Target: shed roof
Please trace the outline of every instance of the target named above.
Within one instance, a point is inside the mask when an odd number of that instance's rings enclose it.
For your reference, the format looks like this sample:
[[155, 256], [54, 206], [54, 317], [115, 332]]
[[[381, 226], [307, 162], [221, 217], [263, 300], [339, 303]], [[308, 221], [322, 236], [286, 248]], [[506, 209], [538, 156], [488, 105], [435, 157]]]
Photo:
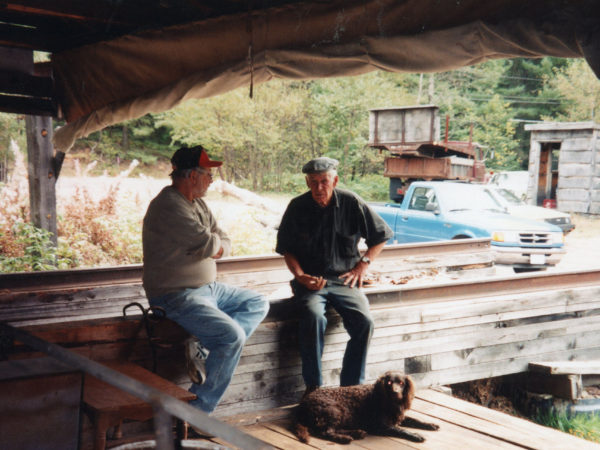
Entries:
[[[55, 135], [55, 146], [66, 151], [77, 138], [118, 122], [174, 107], [183, 100], [217, 95], [238, 87], [254, 85], [274, 78], [303, 79], [356, 75], [375, 70], [402, 72], [430, 72], [443, 71], [498, 58], [555, 56], [573, 58], [584, 57], [596, 72], [600, 74], [600, 4], [592, 0], [459, 0], [304, 0], [264, 0], [260, 2], [232, 0], [9, 0], [0, 5], [0, 45], [4, 46], [0, 66], [0, 110], [61, 116], [68, 122]], [[26, 56], [34, 50], [51, 52], [51, 65], [32, 65]]]
[[582, 122], [547, 122], [532, 124], [526, 124], [524, 128], [527, 131], [559, 131], [582, 130], [595, 130], [600, 129], [600, 124], [592, 121], [586, 121]]

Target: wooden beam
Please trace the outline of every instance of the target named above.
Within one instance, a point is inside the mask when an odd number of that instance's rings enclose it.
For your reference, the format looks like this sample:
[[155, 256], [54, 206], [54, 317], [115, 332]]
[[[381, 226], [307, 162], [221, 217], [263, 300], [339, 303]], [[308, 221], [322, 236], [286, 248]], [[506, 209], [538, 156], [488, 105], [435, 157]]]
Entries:
[[582, 375], [591, 374], [600, 374], [600, 360], [594, 360], [592, 361], [559, 361], [533, 362], [529, 363], [529, 370], [541, 373], [556, 375], [563, 374], [561, 375], [576, 374]]
[[45, 51], [51, 51], [55, 46], [53, 43], [53, 39], [50, 39], [48, 34], [39, 33], [35, 28], [23, 27], [4, 23], [0, 23], [0, 45], [8, 47], [24, 48], [25, 49]]
[[582, 397], [583, 387], [582, 379], [581, 375], [551, 375], [533, 372], [529, 372], [527, 382], [527, 390], [539, 394], [550, 394], [556, 397], [572, 401]]
[[[134, 27], [172, 24], [222, 15], [238, 13], [240, 11], [239, 2], [226, 2], [222, 0], [206, 0], [186, 6], [179, 2], [96, 2], [72, 0], [56, 0], [52, 1], [42, 0], [5, 1], [1, 8], [6, 14], [18, 13], [28, 17], [35, 17], [58, 18], [72, 22], [80, 22], [88, 25], [121, 26]], [[246, 7], [242, 7], [242, 11], [246, 11]], [[140, 7], [141, 4], [149, 7]], [[261, 9], [256, 5], [255, 9]]]
[[56, 179], [53, 166], [52, 121], [51, 117], [31, 116], [26, 116], [26, 126], [28, 157], [28, 169], [31, 216], [33, 224], [37, 227], [45, 229], [52, 233], [52, 240], [57, 246], [56, 201], [55, 187]]
[[[24, 15], [22, 20], [18, 17], [7, 17], [0, 25], [0, 45], [9, 47], [50, 52], [56, 52], [70, 48], [75, 45], [79, 46], [104, 40], [111, 39], [131, 31], [131, 27], [126, 27], [113, 23], [108, 24], [100, 23], [92, 23], [80, 21], [67, 21], [58, 17], [43, 17]], [[67, 29], [67, 32], [60, 32]]]
[[0, 91], [4, 93], [15, 94], [37, 98], [47, 98], [49, 99], [53, 97], [53, 80], [49, 77], [35, 76], [17, 72], [0, 70]]
[[59, 1], [49, 2], [45, 0], [21, 0], [17, 2], [4, 2], [3, 9], [8, 12], [13, 12], [22, 13], [33, 16], [37, 16], [58, 17], [63, 19], [82, 21], [105, 22], [119, 10], [119, 6], [112, 6], [99, 2]]
[[52, 101], [48, 99], [44, 99], [29, 97], [23, 97], [11, 95], [0, 95], [0, 111], [9, 113], [30, 115], [35, 116], [44, 116], [57, 117], [58, 115], [56, 104]]
[[22, 74], [33, 74], [34, 66], [33, 51], [28, 49], [0, 47], [0, 71], [15, 72]]

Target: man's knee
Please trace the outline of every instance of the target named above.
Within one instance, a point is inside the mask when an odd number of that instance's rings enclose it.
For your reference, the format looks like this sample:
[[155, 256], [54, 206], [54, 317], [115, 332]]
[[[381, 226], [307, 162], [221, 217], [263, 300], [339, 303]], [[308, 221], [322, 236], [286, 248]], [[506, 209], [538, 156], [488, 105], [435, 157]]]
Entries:
[[373, 331], [374, 331], [375, 325], [373, 317], [369, 314], [368, 316], [364, 316], [364, 328], [367, 332], [368, 330], [369, 335], [372, 335]]
[[375, 326], [374, 320], [370, 313], [366, 311], [366, 313], [357, 314], [350, 318], [346, 322], [346, 326], [348, 333], [352, 336], [372, 336]]
[[327, 323], [327, 319], [324, 312], [321, 308], [317, 307], [313, 308], [307, 307], [303, 308], [300, 314], [301, 322], [306, 327], [311, 329], [314, 328], [318, 328], [318, 329], [326, 327]]
[[235, 323], [231, 323], [227, 328], [222, 334], [221, 343], [229, 347], [236, 348], [241, 348], [245, 344], [246, 338], [246, 334], [242, 327]]
[[263, 319], [267, 315], [270, 308], [270, 302], [262, 295], [258, 294], [257, 296], [251, 299], [251, 301], [253, 305], [253, 309], [257, 311], [262, 313], [263, 317]]

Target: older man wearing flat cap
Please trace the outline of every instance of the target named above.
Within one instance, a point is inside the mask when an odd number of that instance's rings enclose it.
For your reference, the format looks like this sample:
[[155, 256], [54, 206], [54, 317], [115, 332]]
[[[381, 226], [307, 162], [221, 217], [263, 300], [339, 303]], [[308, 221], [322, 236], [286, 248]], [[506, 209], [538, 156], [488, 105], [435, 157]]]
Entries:
[[[284, 256], [285, 261], [294, 278], [291, 282], [294, 298], [300, 312], [299, 336], [303, 378], [308, 393], [322, 385], [321, 360], [324, 344], [324, 334], [327, 323], [325, 312], [328, 305], [334, 308], [342, 318], [344, 326], [350, 337], [345, 351], [339, 385], [346, 386], [360, 384], [364, 381], [367, 352], [374, 325], [366, 296], [360, 289], [371, 262], [380, 252], [388, 239], [392, 237], [392, 231], [385, 223], [360, 197], [349, 191], [336, 188], [338, 181], [337, 171], [338, 161], [327, 157], [319, 157], [308, 162], [302, 168], [309, 191], [291, 200], [284, 214], [278, 231], [276, 251]], [[357, 246], [361, 238], [365, 239], [367, 250], [361, 255]]]
[[267, 314], [269, 303], [263, 296], [255, 292], [216, 282], [216, 260], [228, 255], [231, 246], [229, 238], [219, 227], [209, 208], [202, 199], [212, 181], [212, 168], [222, 166], [220, 161], [211, 160], [203, 146], [177, 149], [172, 158], [172, 185], [165, 187], [151, 202], [144, 218], [142, 235], [144, 256], [143, 285], [151, 306], [163, 308], [170, 319], [176, 322], [193, 336], [186, 344], [186, 352], [188, 373], [193, 383], [190, 389], [198, 398], [190, 403], [208, 414], [214, 410], [229, 384], [239, 360], [244, 343]]

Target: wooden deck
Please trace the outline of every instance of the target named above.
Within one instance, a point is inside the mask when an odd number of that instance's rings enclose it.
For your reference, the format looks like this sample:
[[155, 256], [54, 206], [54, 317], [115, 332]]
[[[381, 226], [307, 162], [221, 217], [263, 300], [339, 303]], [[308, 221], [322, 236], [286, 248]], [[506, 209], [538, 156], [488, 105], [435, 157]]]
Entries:
[[[223, 419], [229, 423], [259, 421], [252, 424], [238, 426], [244, 431], [266, 442], [276, 448], [288, 450], [299, 449], [368, 449], [377, 450], [408, 449], [492, 449], [496, 448], [559, 449], [600, 449], [600, 445], [576, 437], [569, 434], [500, 412], [476, 405], [430, 389], [426, 389], [418, 392], [409, 416], [439, 424], [440, 431], [416, 430], [426, 438], [425, 443], [414, 443], [400, 439], [368, 435], [365, 439], [352, 442], [350, 445], [342, 445], [312, 437], [308, 445], [298, 441], [292, 431], [291, 409], [287, 409], [286, 417], [268, 419], [269, 414], [278, 414], [272, 411], [253, 416], [249, 414]], [[214, 438], [212, 442], [227, 446], [226, 442]]]

